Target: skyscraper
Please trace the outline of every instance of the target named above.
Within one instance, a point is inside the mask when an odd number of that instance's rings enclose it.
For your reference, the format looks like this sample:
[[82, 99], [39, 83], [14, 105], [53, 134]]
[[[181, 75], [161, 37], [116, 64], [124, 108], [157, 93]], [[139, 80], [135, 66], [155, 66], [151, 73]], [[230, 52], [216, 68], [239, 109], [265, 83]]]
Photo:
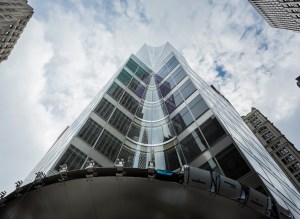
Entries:
[[[209, 86], [190, 68], [185, 59], [171, 44], [167, 43], [159, 47], [142, 46], [136, 55], [131, 55], [128, 59], [76, 120], [63, 133], [25, 180], [25, 194], [35, 188], [36, 193], [30, 193], [29, 197], [35, 208], [40, 208], [47, 212], [56, 212], [59, 207], [57, 202], [64, 203], [65, 208], [71, 205], [76, 207], [74, 214], [60, 208], [59, 213], [74, 218], [83, 212], [78, 210], [84, 204], [86, 208], [93, 205], [97, 206], [95, 215], [89, 217], [96, 218], [98, 214], [107, 215], [113, 204], [116, 212], [124, 207], [151, 213], [150, 218], [174, 218], [179, 217], [224, 218], [224, 214], [230, 218], [266, 218], [271, 206], [268, 196], [272, 198], [274, 206], [281, 210], [277, 218], [285, 218], [300, 217], [300, 195], [275, 162], [253, 134], [230, 103], [214, 88]], [[219, 195], [200, 194], [188, 186], [194, 184], [207, 186], [206, 190]], [[130, 178], [120, 178], [120, 176], [135, 176], [145, 174], [148, 178], [147, 183], [142, 185]], [[156, 174], [177, 179], [169, 178], [173, 183], [166, 184], [154, 181], [153, 172], [154, 168]], [[23, 199], [20, 207], [8, 208], [7, 213], [19, 208], [30, 215], [39, 213], [30, 211], [30, 207], [24, 203]], [[104, 183], [94, 176], [112, 176], [110, 171], [117, 166], [116, 179], [105, 178]], [[71, 185], [69, 179], [79, 178], [82, 174], [86, 178]], [[8, 199], [13, 200], [20, 196], [18, 190]], [[259, 207], [260, 217], [250, 209]], [[102, 167], [103, 171], [93, 172], [93, 167]], [[73, 194], [79, 192], [81, 200], [77, 201]], [[191, 167], [184, 167], [184, 180], [181, 176], [184, 164]], [[198, 175], [199, 168], [212, 172], [205, 171]], [[191, 178], [194, 171], [198, 173], [196, 178]], [[229, 190], [223, 190], [221, 185], [226, 185]], [[229, 199], [237, 201], [239, 204], [228, 202]], [[80, 184], [89, 181], [89, 186]], [[44, 191], [39, 188], [49, 185]], [[83, 198], [90, 193], [93, 197]], [[38, 193], [40, 198], [32, 198]], [[230, 199], [221, 198], [222, 194]], [[102, 197], [106, 198], [101, 201], [97, 200]], [[120, 210], [129, 217], [135, 218]], [[238, 191], [233, 195], [232, 190]], [[96, 188], [97, 183], [102, 186]], [[77, 203], [70, 205], [70, 201]], [[108, 206], [102, 209], [101, 205]], [[60, 191], [56, 194], [53, 190]], [[250, 187], [255, 189], [244, 189]], [[90, 209], [86, 214], [91, 213]]]
[[0, 0], [0, 62], [7, 59], [13, 48], [20, 36], [20, 35], [31, 17], [33, 13], [33, 9], [27, 4], [27, 0]]
[[261, 15], [268, 23], [271, 26], [277, 28], [286, 29], [296, 31], [300, 31], [300, 5], [299, 1], [291, 0], [249, 0], [249, 1], [253, 6]]
[[289, 178], [300, 192], [300, 153], [290, 141], [266, 118], [260, 111], [253, 107], [250, 112], [245, 116], [242, 117], [250, 129], [256, 136], [261, 143], [266, 149]]

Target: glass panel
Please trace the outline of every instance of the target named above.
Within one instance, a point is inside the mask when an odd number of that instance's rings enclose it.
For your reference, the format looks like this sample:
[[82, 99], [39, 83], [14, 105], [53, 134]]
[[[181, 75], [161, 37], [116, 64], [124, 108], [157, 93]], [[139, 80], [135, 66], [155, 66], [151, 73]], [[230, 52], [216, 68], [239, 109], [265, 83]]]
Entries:
[[234, 145], [230, 145], [218, 154], [217, 153], [216, 158], [219, 164], [225, 175], [226, 176], [233, 179], [238, 179], [246, 174], [251, 171], [250, 169], [240, 154], [237, 150]]
[[180, 93], [178, 92], [180, 91], [175, 91], [166, 101], [166, 106], [169, 113], [170, 114], [184, 101]]
[[104, 97], [100, 102], [96, 108], [94, 112], [106, 121], [108, 120], [114, 109], [115, 108], [113, 104], [111, 104], [108, 100], [107, 101]]
[[176, 148], [172, 148], [172, 149], [164, 151], [166, 165], [166, 169], [169, 170], [174, 170], [180, 167], [180, 164], [177, 153], [175, 149]]
[[182, 68], [183, 67], [179, 67], [172, 75], [173, 78], [176, 83], [176, 84], [180, 83], [181, 80], [185, 78], [186, 74]]
[[93, 146], [101, 132], [103, 128], [97, 123], [91, 119], [89, 118], [78, 134], [78, 138], [79, 137], [85, 141], [85, 142], [89, 144], [89, 146]]
[[216, 163], [214, 159], [209, 159], [211, 160], [207, 160], [209, 161], [205, 163], [201, 166], [199, 168], [206, 170], [207, 170], [214, 173], [213, 175], [217, 175], [221, 174], [221, 172]]
[[156, 80], [159, 84], [160, 82], [161, 81], [162, 81], [166, 76], [169, 72], [167, 66], [165, 65], [156, 75]]
[[59, 161], [56, 165], [54, 169], [57, 171], [59, 171], [60, 167], [58, 166], [66, 164], [68, 168], [68, 170], [73, 170], [80, 169], [82, 166], [84, 162], [87, 157], [87, 155], [86, 155], [78, 149], [72, 145], [70, 145], [70, 146], [66, 151]]
[[133, 167], [133, 163], [134, 159], [135, 151], [132, 150], [124, 145], [122, 148], [118, 157], [119, 160], [123, 159], [125, 163], [124, 166], [127, 167]]
[[131, 119], [129, 118], [123, 113], [118, 109], [116, 107], [116, 109], [111, 117], [109, 121], [109, 125], [110, 124], [114, 127], [124, 135], [126, 135], [127, 132], [129, 128], [131, 121]]
[[134, 99], [131, 95], [126, 92], [125, 92], [121, 99], [120, 104], [123, 106], [130, 112], [134, 115], [137, 109], [139, 104], [137, 100]]
[[108, 89], [107, 94], [111, 96], [113, 98], [118, 102], [122, 95], [124, 91], [119, 85], [114, 82], [110, 88]]
[[176, 85], [173, 79], [171, 78], [170, 78], [166, 80], [159, 88], [163, 97], [165, 97], [175, 86]]
[[189, 163], [202, 153], [204, 151], [207, 149], [207, 146], [205, 141], [203, 137], [198, 129], [195, 129], [194, 131], [180, 142], [182, 150], [187, 162]]
[[109, 131], [104, 130], [101, 136], [97, 142], [94, 149], [96, 150], [112, 161], [114, 162], [120, 149], [122, 145], [122, 142], [118, 140], [118, 139], [108, 132]]
[[142, 97], [145, 90], [145, 87], [135, 79], [133, 78], [128, 87], [132, 92], [134, 92], [137, 96], [141, 98]]
[[127, 71], [123, 69], [117, 78], [118, 80], [122, 82], [125, 86], [127, 86], [132, 78], [132, 77]]
[[182, 94], [184, 99], [187, 99], [196, 89], [192, 82], [189, 80], [187, 81], [179, 88]]
[[130, 129], [128, 133], [128, 137], [135, 141], [140, 142], [139, 138], [141, 133], [141, 127], [138, 125], [134, 123], [132, 123]]
[[172, 120], [173, 124], [175, 130], [178, 135], [190, 125], [193, 121], [193, 119], [187, 107], [186, 107], [183, 109], [177, 115], [176, 114]]
[[134, 61], [131, 59], [130, 59], [126, 65], [133, 73], [135, 73], [137, 68], [138, 68], [138, 64]]
[[[143, 68], [139, 66], [138, 70], [136, 72], [136, 76], [142, 80], [143, 82], [149, 75]], [[147, 82], [146, 84], [148, 84]]]
[[168, 62], [167, 64], [169, 72], [171, 72], [179, 63], [175, 57], [173, 56]]
[[188, 105], [195, 119], [196, 119], [209, 109], [207, 105], [204, 101], [200, 95], [199, 95], [191, 101]]
[[218, 139], [219, 139], [226, 134], [224, 130], [216, 118], [210, 118], [200, 126], [200, 128], [206, 140], [211, 147]]

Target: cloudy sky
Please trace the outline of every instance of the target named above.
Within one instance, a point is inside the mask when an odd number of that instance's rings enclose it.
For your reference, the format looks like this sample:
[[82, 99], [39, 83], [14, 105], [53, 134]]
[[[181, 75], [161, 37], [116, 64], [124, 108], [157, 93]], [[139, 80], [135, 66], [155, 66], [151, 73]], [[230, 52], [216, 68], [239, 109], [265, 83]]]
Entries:
[[246, 115], [253, 105], [266, 115], [296, 146], [300, 148], [300, 90], [296, 85], [295, 78], [300, 75], [300, 33], [272, 28], [266, 23], [246, 0], [200, 0], [187, 0], [183, 1], [167, 0], [162, 1], [158, 0], [115, 1], [109, 0], [29, 0], [29, 4], [33, 7], [35, 12], [7, 61], [0, 63], [0, 191], [11, 191], [16, 181], [24, 178], [47, 151], [59, 135], [78, 115], [127, 58], [131, 54], [136, 52], [145, 42], [153, 46], [159, 46], [168, 41], [184, 55], [191, 66], [205, 80], [219, 89], [231, 102], [241, 115]]

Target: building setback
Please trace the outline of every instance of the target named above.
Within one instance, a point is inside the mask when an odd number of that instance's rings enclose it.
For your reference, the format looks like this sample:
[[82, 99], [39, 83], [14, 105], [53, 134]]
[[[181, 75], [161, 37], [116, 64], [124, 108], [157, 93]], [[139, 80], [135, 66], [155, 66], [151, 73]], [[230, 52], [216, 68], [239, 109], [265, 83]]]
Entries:
[[255, 108], [252, 108], [250, 113], [242, 117], [250, 129], [256, 136], [261, 143], [266, 149], [281, 168], [293, 183], [300, 192], [300, 154], [298, 150], [294, 146], [268, 119], [268, 118], [263, 115], [260, 111]]
[[[183, 56], [171, 44], [167, 43], [159, 47], [152, 47], [145, 44], [135, 55], [132, 54], [82, 113], [62, 134], [24, 181], [25, 187], [17, 186], [16, 191], [7, 197], [7, 201], [0, 201], [0, 205], [4, 206], [0, 216], [13, 215], [10, 219], [16, 219], [19, 212], [33, 218], [82, 218], [89, 214], [88, 218], [123, 218], [201, 218], [205, 219], [240, 218], [278, 218], [300, 218], [300, 196], [296, 189], [248, 127], [234, 108], [215, 88], [208, 85], [191, 69]], [[69, 213], [70, 206], [75, 206]], [[30, 205], [25, 201], [30, 199]], [[38, 208], [39, 212], [31, 210]]]
[[23, 30], [31, 17], [33, 13], [33, 9], [27, 4], [27, 0], [0, 0], [0, 62], [1, 62], [7, 59], [13, 48], [20, 36]]
[[253, 6], [268, 23], [271, 26], [277, 28], [286, 29], [296, 31], [300, 31], [300, 2], [295, 0], [249, 0], [249, 1]]

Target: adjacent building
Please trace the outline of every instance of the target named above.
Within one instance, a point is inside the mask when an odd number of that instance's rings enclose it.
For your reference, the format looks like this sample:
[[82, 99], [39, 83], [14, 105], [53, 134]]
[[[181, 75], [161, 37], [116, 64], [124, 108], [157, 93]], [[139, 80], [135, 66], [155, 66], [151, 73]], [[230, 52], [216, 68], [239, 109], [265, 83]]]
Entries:
[[300, 31], [300, 5], [299, 1], [293, 0], [249, 0], [249, 1], [253, 6], [261, 15], [268, 23], [271, 26], [277, 28], [286, 29], [296, 31]]
[[33, 9], [27, 4], [27, 0], [0, 0], [0, 62], [1, 62], [7, 59], [13, 48], [20, 36], [23, 30], [31, 17], [33, 13]]
[[258, 139], [285, 173], [293, 183], [300, 192], [300, 153], [295, 147], [268, 119], [260, 111], [255, 108], [252, 108], [250, 113], [242, 117], [248, 126]]
[[[12, 207], [3, 200], [5, 215], [13, 215], [13, 219], [17, 218], [18, 212], [34, 218], [61, 218], [81, 218], [88, 215], [89, 218], [127, 218], [239, 218], [266, 218], [270, 216], [271, 202], [267, 195], [272, 199], [272, 209], [281, 209], [279, 214], [272, 214], [272, 218], [300, 218], [300, 195], [281, 169], [247, 126], [232, 105], [215, 88], [208, 85], [191, 69], [183, 56], [171, 44], [167, 43], [159, 47], [152, 47], [145, 44], [136, 54], [132, 54], [82, 113], [62, 134], [24, 181], [23, 193], [20, 187], [9, 197]], [[195, 170], [197, 177], [192, 180], [186, 176]], [[164, 174], [163, 181], [158, 181], [153, 175], [155, 169], [156, 177]], [[187, 164], [192, 170], [184, 173], [182, 178], [183, 168]], [[205, 191], [194, 189], [205, 185]], [[136, 178], [140, 175], [147, 179]], [[69, 206], [75, 206], [71, 212]], [[30, 199], [30, 205], [25, 201]], [[31, 211], [32, 208], [40, 211]], [[45, 212], [42, 217], [40, 212]]]

